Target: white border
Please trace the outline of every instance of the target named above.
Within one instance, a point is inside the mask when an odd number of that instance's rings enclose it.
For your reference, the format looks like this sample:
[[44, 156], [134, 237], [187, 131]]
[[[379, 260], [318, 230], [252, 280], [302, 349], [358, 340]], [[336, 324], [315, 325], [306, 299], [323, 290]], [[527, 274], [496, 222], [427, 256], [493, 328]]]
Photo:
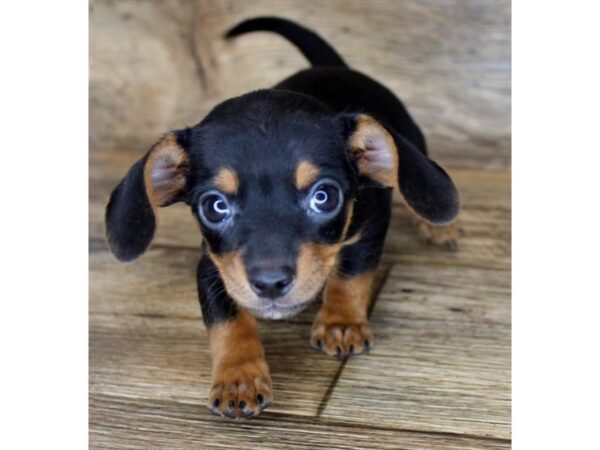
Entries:
[[[3, 61], [0, 86], [3, 131], [0, 180], [3, 197], [0, 244], [3, 263], [1, 290], [0, 340], [2, 347], [1, 393], [4, 416], [1, 448], [84, 448], [87, 444], [87, 227], [88, 145], [87, 136], [88, 62], [88, 5], [82, 1], [60, 2], [3, 2], [0, 7], [0, 51]], [[599, 79], [600, 13], [597, 1], [520, 1], [513, 4], [513, 130], [514, 134], [513, 157], [513, 291], [514, 447], [518, 449], [547, 448], [593, 448], [597, 443], [594, 431], [598, 421], [599, 289], [598, 207], [600, 194]]]
[[599, 136], [600, 107], [599, 84], [600, 18], [598, 1], [560, 1], [526, 2], [513, 2], [513, 428], [514, 449], [583, 449], [597, 447], [599, 361], [599, 308], [600, 250], [598, 243], [600, 196]]
[[0, 4], [0, 53], [2, 60], [0, 87], [0, 107], [2, 111], [2, 138], [0, 146], [2, 207], [0, 253], [2, 257], [0, 335], [2, 361], [0, 396], [3, 414], [0, 448], [77, 449], [87, 448], [88, 347], [87, 343], [88, 303], [88, 138], [88, 6], [86, 1], [9, 1]]

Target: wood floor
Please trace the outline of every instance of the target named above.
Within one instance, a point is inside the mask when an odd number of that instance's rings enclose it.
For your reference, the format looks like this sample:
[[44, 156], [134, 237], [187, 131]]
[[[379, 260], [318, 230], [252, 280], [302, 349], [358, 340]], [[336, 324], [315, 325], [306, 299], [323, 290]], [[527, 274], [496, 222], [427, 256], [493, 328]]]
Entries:
[[90, 448], [121, 448], [334, 449], [463, 449], [509, 448], [511, 444], [510, 329], [510, 176], [508, 171], [450, 170], [461, 191], [464, 208], [462, 217], [466, 231], [458, 252], [436, 249], [418, 241], [414, 228], [396, 202], [370, 318], [377, 339], [372, 353], [343, 362], [316, 352], [309, 345], [310, 328], [317, 304], [288, 322], [261, 322], [261, 331], [272, 373], [275, 401], [266, 412], [251, 421], [237, 422], [212, 416], [205, 406], [210, 382], [209, 348], [196, 295], [194, 269], [199, 257], [199, 233], [188, 209], [178, 205], [163, 209], [154, 245], [139, 261], [120, 265], [108, 252], [103, 237], [103, 208], [111, 189], [141, 152], [95, 150], [90, 157]]

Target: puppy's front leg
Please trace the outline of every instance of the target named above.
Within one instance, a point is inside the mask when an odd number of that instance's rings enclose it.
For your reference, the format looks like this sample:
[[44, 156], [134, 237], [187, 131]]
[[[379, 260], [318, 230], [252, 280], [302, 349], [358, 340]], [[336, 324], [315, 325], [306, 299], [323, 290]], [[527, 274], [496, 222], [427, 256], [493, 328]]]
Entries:
[[264, 356], [264, 351], [258, 332], [256, 321], [247, 311], [240, 309], [233, 319], [220, 323], [209, 328], [212, 357], [212, 386], [209, 397], [209, 406], [215, 413], [224, 415], [231, 418], [242, 417], [247, 418], [258, 414], [267, 406], [271, 399], [271, 381], [268, 366]]
[[216, 268], [206, 255], [201, 261], [198, 268], [198, 287], [203, 316], [209, 335], [212, 358], [212, 385], [209, 397], [209, 407], [213, 413], [231, 418], [247, 418], [258, 414], [267, 407], [271, 400], [271, 379], [256, 321], [247, 311], [237, 306], [227, 294]]
[[367, 314], [374, 274], [370, 272], [361, 274], [346, 278], [342, 277], [336, 273], [332, 274], [328, 280], [323, 296], [323, 303], [318, 313], [313, 326], [311, 337], [311, 343], [316, 349], [324, 351], [328, 354], [340, 357], [350, 356], [370, 350], [374, 340], [372, 331], [368, 323]]

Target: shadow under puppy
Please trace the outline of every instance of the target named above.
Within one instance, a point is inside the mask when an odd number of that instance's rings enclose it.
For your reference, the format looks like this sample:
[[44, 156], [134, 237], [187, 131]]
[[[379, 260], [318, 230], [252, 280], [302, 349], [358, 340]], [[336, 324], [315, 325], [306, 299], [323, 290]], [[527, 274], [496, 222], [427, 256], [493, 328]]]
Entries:
[[182, 201], [189, 205], [201, 228], [204, 249], [197, 271], [197, 283], [203, 318], [210, 335], [213, 381], [208, 405], [214, 413], [233, 418], [254, 416], [264, 409], [272, 399], [270, 374], [254, 316], [269, 319], [281, 319], [298, 313], [322, 293], [323, 302], [313, 326], [310, 344], [328, 354], [343, 357], [368, 351], [373, 344], [373, 335], [366, 316], [373, 279], [380, 257], [391, 214], [392, 188], [396, 186], [424, 236], [436, 243], [453, 244], [456, 236], [459, 201], [456, 187], [443, 169], [428, 158], [424, 136], [401, 102], [385, 87], [366, 76], [349, 68], [333, 48], [312, 32], [292, 22], [275, 18], [258, 18], [243, 22], [228, 32], [228, 38], [252, 31], [266, 30], [279, 33], [296, 45], [313, 66], [288, 78], [271, 89], [253, 92], [218, 104], [198, 125], [166, 133], [130, 171], [113, 191], [106, 210], [107, 239], [112, 252], [122, 261], [134, 260], [147, 249], [155, 233], [157, 208]]

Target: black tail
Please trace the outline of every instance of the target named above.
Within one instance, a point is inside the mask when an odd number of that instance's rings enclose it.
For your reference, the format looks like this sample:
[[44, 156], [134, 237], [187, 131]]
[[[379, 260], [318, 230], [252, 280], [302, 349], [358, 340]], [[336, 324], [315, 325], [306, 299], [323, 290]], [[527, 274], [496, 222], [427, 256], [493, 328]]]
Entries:
[[268, 31], [278, 33], [290, 41], [297, 47], [313, 66], [328, 66], [347, 67], [346, 63], [334, 49], [318, 35], [311, 31], [291, 21], [275, 17], [261, 17], [250, 19], [242, 22], [227, 32], [226, 37], [229, 38], [250, 32], [257, 31]]

